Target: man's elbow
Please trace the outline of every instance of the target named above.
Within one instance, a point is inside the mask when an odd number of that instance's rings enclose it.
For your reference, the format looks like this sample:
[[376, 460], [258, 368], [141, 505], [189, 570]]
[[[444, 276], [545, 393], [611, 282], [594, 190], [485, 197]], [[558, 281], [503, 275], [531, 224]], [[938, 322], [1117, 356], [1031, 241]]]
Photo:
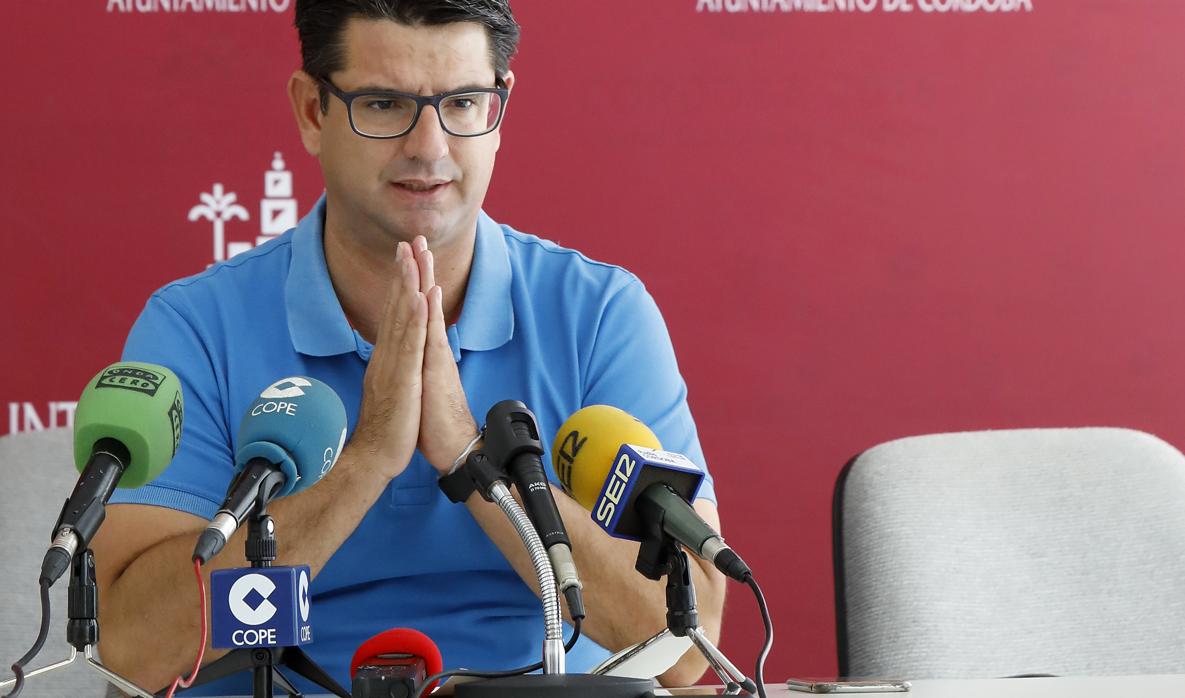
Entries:
[[107, 589], [106, 610], [100, 610], [101, 637], [98, 646], [99, 657], [105, 667], [139, 687], [152, 692], [166, 686], [172, 677], [168, 661], [159, 655], [157, 643], [144, 640], [145, 634], [154, 632], [152, 623], [143, 618], [139, 623], [134, 616], [128, 614], [126, 603], [116, 583]]
[[658, 677], [658, 681], [663, 687], [670, 688], [686, 687], [695, 684], [708, 668], [708, 662], [694, 645], [687, 652], [676, 665]]
[[701, 626], [713, 642], [717, 642], [721, 631], [726, 592], [728, 584], [727, 578], [712, 565], [704, 563], [700, 568], [703, 574], [696, 582], [697, 602], [697, 609]]
[[112, 631], [118, 629], [118, 625], [107, 618], [103, 630], [103, 634], [98, 646], [99, 657], [106, 668], [136, 685], [150, 691], [154, 691], [160, 688], [151, 672], [145, 669], [150, 669], [151, 663], [141, 649], [138, 657], [134, 647], [122, 641], [121, 633]]

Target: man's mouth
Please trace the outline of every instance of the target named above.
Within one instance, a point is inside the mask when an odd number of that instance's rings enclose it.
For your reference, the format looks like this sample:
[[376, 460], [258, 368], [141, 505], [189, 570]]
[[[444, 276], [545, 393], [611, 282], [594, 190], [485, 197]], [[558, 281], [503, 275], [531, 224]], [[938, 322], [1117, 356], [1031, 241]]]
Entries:
[[394, 183], [395, 185], [407, 191], [419, 193], [431, 192], [442, 188], [448, 185], [449, 181], [433, 181], [411, 180], [405, 180]]

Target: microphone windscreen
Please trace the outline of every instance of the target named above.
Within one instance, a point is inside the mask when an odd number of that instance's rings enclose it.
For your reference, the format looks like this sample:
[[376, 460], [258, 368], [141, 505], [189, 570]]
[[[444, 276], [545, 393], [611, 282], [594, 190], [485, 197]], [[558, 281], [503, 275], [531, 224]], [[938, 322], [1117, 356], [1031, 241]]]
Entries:
[[176, 453], [181, 437], [183, 417], [183, 402], [180, 381], [173, 372], [159, 365], [135, 362], [118, 362], [103, 369], [87, 385], [79, 399], [74, 418], [74, 458], [76, 467], [81, 471], [86, 467], [96, 443], [104, 438], [121, 442], [127, 449], [131, 457], [118, 483], [119, 488], [137, 488], [155, 479], [171, 461]]
[[622, 445], [629, 444], [654, 449], [662, 449], [658, 438], [645, 424], [621, 409], [606, 405], [590, 405], [582, 408], [571, 415], [558, 431], [551, 449], [553, 467], [565, 491], [591, 512]]
[[350, 677], [354, 677], [359, 666], [383, 654], [405, 654], [424, 659], [427, 676], [433, 675], [440, 672], [443, 667], [442, 655], [434, 642], [425, 634], [417, 630], [409, 628], [394, 628], [376, 634], [361, 644], [352, 657], [350, 664]]
[[235, 452], [235, 470], [240, 472], [251, 459], [262, 458], [279, 465], [286, 476], [286, 483], [276, 496], [285, 496], [305, 489], [318, 481], [333, 468], [345, 442], [347, 430], [347, 418], [343, 403], [334, 390], [321, 381], [307, 377], [294, 376], [282, 379], [264, 389], [248, 410], [240, 425]]

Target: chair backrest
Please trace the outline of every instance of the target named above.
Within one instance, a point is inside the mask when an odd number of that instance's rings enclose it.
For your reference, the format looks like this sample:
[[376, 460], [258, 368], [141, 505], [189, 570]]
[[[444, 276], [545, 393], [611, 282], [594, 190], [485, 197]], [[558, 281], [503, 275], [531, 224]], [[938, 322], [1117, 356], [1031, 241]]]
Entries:
[[[29, 650], [37, 636], [40, 620], [40, 609], [38, 580], [42, 558], [50, 542], [51, 531], [64, 502], [78, 478], [78, 471], [73, 467], [72, 432], [66, 428], [0, 436], [0, 681], [12, 678], [9, 666]], [[83, 666], [80, 658], [73, 665], [28, 680], [21, 695], [30, 697], [107, 696], [106, 682], [96, 673]], [[51, 587], [51, 621], [48, 639], [43, 649], [26, 669], [31, 670], [66, 658], [71, 651], [66, 639], [68, 574]]]
[[844, 676], [902, 676], [910, 678], [990, 677], [1029, 674], [1083, 675], [1185, 673], [1185, 455], [1154, 436], [1124, 428], [1010, 430], [917, 436], [882, 444], [855, 457], [840, 476], [833, 503], [839, 669]]

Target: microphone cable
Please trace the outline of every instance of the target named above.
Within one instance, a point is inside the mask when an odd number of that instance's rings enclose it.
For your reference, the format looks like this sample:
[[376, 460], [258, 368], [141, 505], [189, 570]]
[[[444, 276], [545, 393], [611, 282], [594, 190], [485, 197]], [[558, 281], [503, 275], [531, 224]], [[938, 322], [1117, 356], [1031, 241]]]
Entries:
[[[415, 698], [424, 698], [435, 684], [450, 677], [459, 676], [491, 679], [512, 677], [537, 671], [543, 668], [543, 662], [539, 661], [531, 665], [505, 671], [481, 671], [465, 669], [457, 669], [442, 671], [425, 679]], [[573, 633], [564, 647], [565, 653], [570, 652], [580, 637], [581, 631], [582, 617], [575, 617], [573, 621]]]
[[178, 687], [183, 688], [190, 688], [196, 679], [204, 658], [204, 654], [208, 639], [206, 592], [204, 581], [201, 572], [201, 560], [194, 558], [194, 570], [197, 581], [199, 596], [199, 609], [200, 641], [198, 653], [192, 670], [188, 678], [183, 678], [180, 674], [175, 678], [167, 692], [165, 698], [173, 698], [174, 694]]
[[761, 589], [752, 575], [748, 573], [745, 577], [745, 582], [753, 591], [759, 606], [765, 633], [765, 640], [756, 663], [755, 672], [755, 679], [759, 697], [766, 698], [764, 679], [764, 664], [772, 647], [773, 639], [773, 627], [766, 600]]
[[11, 691], [2, 698], [17, 698], [22, 692], [25, 682], [24, 668], [42, 649], [48, 636], [50, 621], [50, 594], [49, 590], [52, 583], [46, 576], [39, 579], [41, 606], [41, 623], [37, 638], [31, 649], [15, 663], [11, 667], [15, 677], [15, 683]]

